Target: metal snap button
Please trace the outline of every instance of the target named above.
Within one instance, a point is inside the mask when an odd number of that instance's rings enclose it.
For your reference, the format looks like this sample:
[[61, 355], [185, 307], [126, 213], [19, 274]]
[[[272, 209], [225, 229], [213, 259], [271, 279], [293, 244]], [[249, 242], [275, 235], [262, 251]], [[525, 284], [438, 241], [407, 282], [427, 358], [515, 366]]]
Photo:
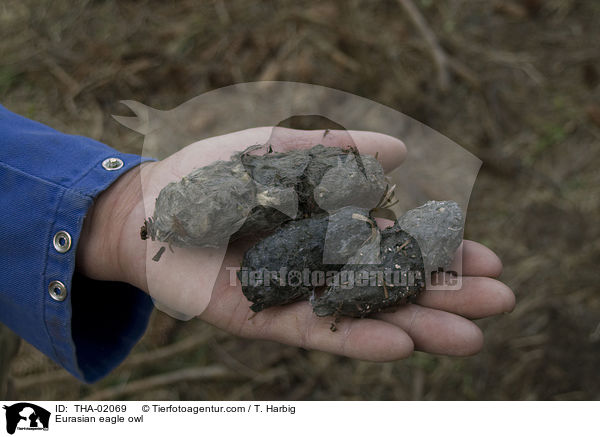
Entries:
[[54, 235], [53, 242], [55, 248], [57, 252], [62, 253], [66, 253], [71, 247], [72, 240], [69, 233], [61, 230]]
[[103, 168], [109, 171], [113, 171], [122, 168], [124, 164], [122, 160], [118, 158], [111, 157], [104, 160], [102, 163]]
[[66, 299], [67, 295], [67, 290], [65, 285], [61, 282], [56, 280], [49, 283], [48, 289], [50, 296], [56, 301], [62, 302]]

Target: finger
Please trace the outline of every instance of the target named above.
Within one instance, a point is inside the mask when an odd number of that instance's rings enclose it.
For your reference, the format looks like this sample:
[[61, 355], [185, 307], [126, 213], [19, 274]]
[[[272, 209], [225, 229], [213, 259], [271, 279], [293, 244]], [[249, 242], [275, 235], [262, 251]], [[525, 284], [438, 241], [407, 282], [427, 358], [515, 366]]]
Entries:
[[337, 323], [335, 333], [330, 330], [333, 317], [318, 317], [313, 313], [311, 305], [307, 302], [300, 302], [280, 307], [272, 307], [255, 314], [249, 309], [250, 303], [243, 296], [239, 286], [226, 287], [214, 294], [208, 307], [200, 318], [218, 327], [243, 337], [276, 341], [293, 346], [333, 353], [353, 358], [374, 361], [392, 361], [408, 357], [413, 352], [413, 342], [406, 332], [396, 325], [373, 319], [356, 319], [344, 318]]
[[377, 217], [375, 217], [375, 220], [379, 228], [382, 229], [382, 230], [394, 225], [394, 221], [388, 219]]
[[[208, 306], [200, 318], [222, 329], [244, 337], [271, 340], [294, 346], [314, 349], [360, 359], [374, 361], [391, 361], [405, 358], [413, 352], [413, 343], [410, 337], [398, 326], [381, 321], [369, 319], [343, 319], [338, 323], [336, 333], [330, 330], [333, 317], [318, 317], [313, 313], [311, 305], [307, 302], [300, 302], [278, 307], [274, 307], [255, 313], [249, 308], [251, 304], [244, 296], [236, 278], [226, 269], [222, 269], [218, 278]], [[239, 265], [240, 254], [233, 250], [224, 261], [224, 265]]]
[[[485, 246], [477, 242], [469, 240], [464, 240], [460, 247], [458, 248], [456, 256], [448, 270], [453, 270], [458, 272], [464, 276], [479, 276], [496, 277], [500, 276], [503, 267], [501, 261], [495, 253]], [[461, 270], [461, 253], [462, 255], [462, 273]]]
[[387, 135], [373, 132], [359, 131], [328, 131], [326, 136], [324, 130], [311, 131], [268, 127], [258, 127], [230, 133], [210, 138], [193, 143], [163, 161], [170, 170], [170, 175], [160, 182], [165, 184], [178, 179], [194, 169], [211, 163], [218, 160], [229, 160], [232, 154], [253, 145], [276, 141], [277, 145], [276, 150], [285, 151], [300, 148], [308, 148], [318, 144], [329, 146], [346, 147], [355, 144], [361, 154], [377, 155], [378, 160], [386, 172], [391, 171], [402, 163], [406, 155], [406, 147], [402, 141]]
[[473, 322], [454, 314], [414, 304], [410, 304], [401, 307], [393, 313], [378, 313], [376, 318], [396, 325], [405, 331], [412, 339], [416, 350], [431, 353], [458, 356], [465, 356], [472, 355], [480, 351], [483, 345], [483, 335], [480, 329]]
[[376, 156], [386, 172], [393, 170], [403, 162], [406, 156], [406, 147], [401, 140], [384, 134], [366, 131], [324, 130], [300, 130], [284, 128], [274, 128], [272, 137], [268, 140], [280, 150], [284, 151], [301, 148], [310, 148], [317, 144], [322, 144], [329, 147], [346, 147], [355, 145], [361, 154]]
[[[463, 240], [456, 252], [455, 258], [446, 271], [454, 271], [463, 276], [472, 276], [476, 277], [483, 276], [492, 278], [496, 278], [500, 276], [503, 268], [502, 263], [498, 256], [491, 250], [485, 246], [477, 242], [469, 240]], [[384, 229], [393, 225], [395, 223], [390, 220], [376, 217], [375, 219], [380, 229]]]
[[[449, 271], [455, 271], [464, 276], [484, 276], [492, 278], [496, 278], [501, 275], [503, 267], [500, 258], [491, 250], [485, 246], [477, 242], [469, 240], [464, 240], [457, 250], [454, 260], [447, 269]], [[395, 223], [390, 220], [376, 217], [375, 219], [380, 229], [384, 229], [393, 225]]]
[[458, 314], [471, 319], [486, 317], [512, 311], [515, 305], [515, 296], [511, 289], [501, 282], [491, 278], [483, 277], [462, 277], [462, 288], [459, 290], [430, 290], [426, 291], [420, 295], [417, 301], [418, 304], [426, 307]]
[[251, 146], [259, 144], [265, 144], [268, 140], [272, 128], [268, 127], [259, 127], [234, 132], [204, 139], [193, 143], [185, 147], [162, 161], [168, 166], [175, 177], [181, 177], [188, 173], [194, 169], [207, 165], [219, 160], [228, 161], [234, 153], [244, 150]]
[[343, 318], [337, 322], [335, 333], [330, 329], [333, 317], [319, 317], [314, 314], [310, 305], [305, 301], [285, 307], [268, 309], [258, 314], [248, 322], [245, 334], [252, 337], [267, 339], [299, 347], [327, 352], [341, 355], [351, 358], [380, 362], [397, 360], [405, 358], [413, 352], [413, 342], [406, 332], [396, 325], [373, 319], [363, 319]]

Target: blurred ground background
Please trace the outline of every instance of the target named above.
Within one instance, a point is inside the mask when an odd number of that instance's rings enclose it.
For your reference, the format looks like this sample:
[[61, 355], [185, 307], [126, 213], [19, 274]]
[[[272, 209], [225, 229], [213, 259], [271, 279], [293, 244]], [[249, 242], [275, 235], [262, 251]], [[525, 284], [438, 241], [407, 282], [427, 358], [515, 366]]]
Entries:
[[238, 339], [197, 321], [182, 323], [156, 312], [148, 333], [123, 365], [103, 381], [91, 386], [80, 384], [26, 343], [11, 366], [11, 399], [152, 399], [193, 400], [250, 399], [600, 399], [600, 219], [600, 2], [565, 0], [413, 0], [447, 57], [448, 87], [427, 43], [399, 1], [212, 1], [104, 0], [90, 1], [3, 0], [0, 6], [0, 102], [9, 109], [67, 132], [90, 136], [125, 151], [140, 151], [143, 137], [118, 125], [109, 114], [130, 115], [117, 101], [130, 98], [160, 109], [170, 109], [205, 91], [242, 81], [285, 80], [308, 82], [337, 88], [380, 102], [409, 115], [453, 139], [484, 161], [468, 210], [466, 237], [483, 242], [498, 253], [506, 265], [502, 279], [516, 291], [518, 304], [513, 313], [479, 322], [487, 338], [483, 352], [472, 358], [446, 358], [419, 353], [399, 363], [373, 364], [263, 342]]

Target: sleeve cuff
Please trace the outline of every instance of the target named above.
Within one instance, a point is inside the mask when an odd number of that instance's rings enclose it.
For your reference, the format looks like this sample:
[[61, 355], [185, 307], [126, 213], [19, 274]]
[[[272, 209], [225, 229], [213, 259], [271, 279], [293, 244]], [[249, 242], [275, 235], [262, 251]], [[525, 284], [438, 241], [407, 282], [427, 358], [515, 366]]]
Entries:
[[104, 377], [127, 357], [133, 347], [140, 339], [146, 330], [154, 306], [150, 297], [142, 291], [128, 284], [115, 282], [93, 281], [76, 273], [73, 278], [71, 304], [72, 308], [71, 329], [73, 342], [75, 346], [75, 365], [73, 374], [87, 383], [93, 383]]
[[[46, 285], [58, 280], [64, 284], [64, 296], [58, 296], [49, 289], [44, 298], [44, 321], [51, 348], [49, 355], [74, 376], [88, 383], [92, 383], [102, 378], [122, 362], [144, 333], [154, 306], [150, 297], [139, 289], [124, 283], [97, 281], [81, 276], [75, 272], [75, 259], [77, 243], [80, 237], [84, 219], [95, 197], [107, 188], [121, 175], [147, 159], [134, 155], [111, 152], [109, 156], [102, 156], [80, 180], [63, 193], [58, 205], [49, 241], [45, 277]], [[61, 231], [68, 233], [72, 240], [72, 248], [64, 253], [56, 250], [52, 236]], [[110, 168], [111, 163], [118, 169]]]

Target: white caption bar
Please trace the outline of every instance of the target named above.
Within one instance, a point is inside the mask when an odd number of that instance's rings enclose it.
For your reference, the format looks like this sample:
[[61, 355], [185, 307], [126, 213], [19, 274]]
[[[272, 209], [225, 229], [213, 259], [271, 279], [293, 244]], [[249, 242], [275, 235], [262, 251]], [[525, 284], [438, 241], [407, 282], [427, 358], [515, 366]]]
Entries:
[[87, 402], [17, 402], [3, 401], [4, 410], [0, 412], [0, 435], [29, 436], [34, 432], [44, 430], [44, 436], [117, 436], [141, 433], [170, 436], [174, 433], [186, 435], [291, 436], [309, 437], [314, 434], [329, 436], [413, 435], [455, 436], [482, 436], [533, 435], [558, 436], [600, 433], [596, 418], [600, 406], [598, 402], [332, 402], [257, 402], [173, 402], [169, 401]]

